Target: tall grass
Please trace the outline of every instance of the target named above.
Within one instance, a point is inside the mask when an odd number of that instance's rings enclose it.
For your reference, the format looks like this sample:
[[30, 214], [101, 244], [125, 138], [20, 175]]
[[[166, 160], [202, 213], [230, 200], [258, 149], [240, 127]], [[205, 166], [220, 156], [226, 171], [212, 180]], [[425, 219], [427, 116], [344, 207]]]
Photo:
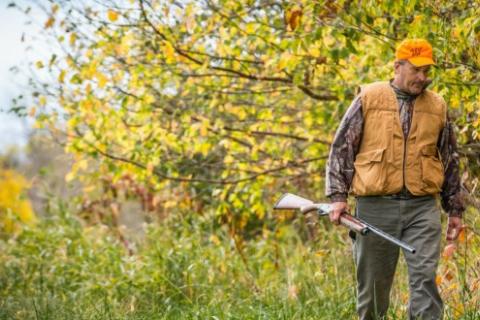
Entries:
[[[177, 216], [148, 226], [145, 238], [138, 243], [132, 255], [110, 230], [101, 226], [85, 227], [64, 208], [60, 207], [56, 213], [43, 220], [35, 228], [26, 228], [16, 239], [0, 240], [0, 319], [355, 319], [355, 279], [349, 239], [345, 230], [321, 224], [321, 233], [315, 241], [306, 241], [301, 236], [301, 221], [278, 222], [276, 227], [246, 241], [234, 236], [227, 228], [216, 226], [214, 217], [206, 215], [187, 219]], [[439, 281], [445, 299], [448, 319], [480, 319], [478, 285], [480, 280], [477, 269], [480, 263], [478, 237], [469, 232], [454, 256], [442, 260]], [[407, 297], [405, 265], [401, 263], [392, 297], [391, 319], [403, 319]]]

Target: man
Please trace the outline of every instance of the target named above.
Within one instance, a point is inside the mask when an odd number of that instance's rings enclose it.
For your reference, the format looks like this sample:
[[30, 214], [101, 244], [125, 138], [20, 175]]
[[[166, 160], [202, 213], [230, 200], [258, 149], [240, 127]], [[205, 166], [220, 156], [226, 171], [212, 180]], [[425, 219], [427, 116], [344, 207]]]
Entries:
[[[442, 207], [448, 214], [447, 240], [452, 241], [456, 239], [461, 228], [461, 219], [464, 207], [459, 176], [459, 163], [454, 132], [448, 117], [446, 104], [440, 96], [425, 88], [432, 82], [428, 77], [429, 70], [434, 63], [431, 45], [424, 39], [404, 40], [397, 48], [394, 66], [394, 78], [388, 82], [378, 82], [363, 86], [346, 113], [338, 129], [331, 149], [327, 167], [326, 195], [331, 199], [334, 209], [330, 216], [332, 222], [338, 225], [340, 213], [348, 211], [347, 198], [349, 191], [356, 197], [356, 215], [377, 227], [415, 247], [417, 252], [413, 254], [403, 251], [408, 267], [410, 298], [408, 310], [410, 319], [442, 319], [443, 305], [435, 280], [440, 251], [441, 233], [440, 212], [435, 197], [440, 194]], [[353, 248], [357, 274], [357, 311], [361, 320], [385, 318], [389, 304], [389, 295], [399, 255], [399, 248], [373, 235], [365, 237], [355, 236]]]

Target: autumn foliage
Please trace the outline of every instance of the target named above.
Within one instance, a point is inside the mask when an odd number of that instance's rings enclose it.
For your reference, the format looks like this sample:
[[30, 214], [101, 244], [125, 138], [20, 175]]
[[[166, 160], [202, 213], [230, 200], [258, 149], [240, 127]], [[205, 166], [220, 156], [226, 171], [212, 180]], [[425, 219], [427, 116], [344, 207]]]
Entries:
[[37, 68], [46, 69], [57, 78], [45, 92], [37, 91], [37, 106], [29, 113], [37, 118], [37, 126], [47, 128], [65, 139], [65, 149], [78, 159], [68, 178], [93, 179], [110, 176], [115, 180], [127, 175], [150, 186], [157, 192], [187, 187], [185, 193], [224, 216], [229, 210], [242, 220], [264, 216], [279, 193], [290, 189], [317, 199], [322, 198], [324, 169], [332, 134], [360, 84], [391, 77], [395, 45], [406, 37], [424, 37], [434, 45], [437, 64], [433, 76], [433, 88], [445, 97], [459, 130], [460, 151], [466, 168], [471, 174], [466, 185], [476, 193], [479, 147], [478, 75], [480, 60], [475, 44], [480, 41], [480, 23], [476, 16], [477, 4], [470, 2], [411, 1], [405, 6], [398, 2], [304, 1], [279, 2], [245, 1], [151, 1], [139, 0], [120, 4], [112, 0], [106, 7], [56, 2], [45, 10], [47, 17], [44, 27], [62, 49], [48, 59], [36, 61]]
[[13, 170], [1, 169], [0, 172], [0, 231], [3, 236], [8, 236], [21, 230], [23, 224], [27, 224], [31, 225], [36, 221], [36, 217], [32, 209], [27, 193], [29, 186], [29, 184], [23, 176]]
[[[35, 127], [47, 130], [75, 160], [66, 181], [80, 181], [84, 189], [77, 209], [84, 222], [95, 230], [97, 222], [116, 227], [118, 213], [125, 199], [136, 198], [147, 213], [161, 219], [212, 219], [211, 234], [196, 233], [195, 241], [207, 245], [193, 248], [183, 231], [167, 230], [164, 247], [158, 248], [151, 244], [145, 264], [139, 267], [113, 249], [119, 265], [148, 270], [158, 263], [167, 269], [168, 264], [189, 268], [188, 259], [204, 260], [197, 252], [212, 252], [211, 270], [198, 267], [205, 274], [194, 281], [220, 285], [208, 275], [218, 273], [239, 280], [242, 294], [267, 287], [277, 296], [285, 291], [289, 301], [310, 301], [308, 297], [324, 295], [328, 297], [352, 294], [345, 284], [336, 284], [323, 292], [310, 288], [310, 280], [324, 281], [324, 273], [333, 276], [349, 274], [350, 265], [340, 262], [326, 248], [311, 251], [288, 229], [286, 238], [276, 223], [295, 223], [292, 216], [274, 216], [270, 207], [281, 193], [290, 191], [317, 200], [323, 199], [325, 165], [334, 132], [361, 84], [392, 78], [395, 45], [405, 38], [422, 37], [432, 43], [437, 64], [432, 73], [432, 88], [445, 97], [458, 135], [464, 186], [467, 190], [469, 207], [461, 248], [475, 247], [478, 253], [478, 221], [471, 216], [479, 209], [480, 137], [480, 111], [478, 99], [480, 79], [480, 34], [479, 3], [475, 1], [319, 1], [208, 0], [196, 1], [152, 0], [66, 1], [54, 0], [37, 6], [44, 11], [42, 36], [51, 45], [52, 55], [32, 61], [34, 68], [50, 77], [32, 77], [31, 88], [34, 104], [23, 111], [35, 120]], [[467, 294], [473, 297], [479, 282], [464, 251], [450, 249], [445, 254], [437, 282], [460, 306], [449, 314], [466, 314], [478, 304], [479, 298], [463, 301]], [[198, 292], [192, 279], [180, 267], [172, 277], [175, 286], [155, 273], [169, 297], [179, 295], [181, 302], [190, 305]], [[331, 230], [325, 222], [322, 245], [344, 244], [348, 239]], [[241, 267], [229, 264], [229, 256], [211, 249], [222, 244], [233, 249]], [[353, 305], [329, 307], [335, 309], [348, 318], [352, 313]], [[405, 287], [395, 293], [397, 306], [406, 304]], [[302, 264], [322, 259], [329, 260], [323, 274], [317, 270], [318, 264]], [[150, 283], [145, 279], [125, 279], [123, 283]], [[262, 245], [248, 242], [252, 237], [259, 237]], [[293, 270], [305, 270], [305, 279]], [[15, 110], [22, 110], [20, 96]], [[179, 253], [164, 248], [178, 247]], [[270, 279], [277, 287], [268, 287]], [[293, 312], [284, 317], [296, 318]], [[295, 250], [287, 245], [295, 242]], [[466, 276], [464, 280], [451, 274]], [[287, 283], [286, 291], [279, 283]]]

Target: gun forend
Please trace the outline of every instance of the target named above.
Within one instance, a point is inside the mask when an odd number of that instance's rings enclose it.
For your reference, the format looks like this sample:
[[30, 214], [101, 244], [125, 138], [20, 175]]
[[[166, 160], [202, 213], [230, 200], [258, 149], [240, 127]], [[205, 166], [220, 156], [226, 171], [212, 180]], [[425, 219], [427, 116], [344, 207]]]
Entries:
[[354, 217], [346, 213], [342, 213], [340, 216], [340, 223], [351, 230], [361, 234], [361, 235], [365, 235], [369, 233], [370, 229], [363, 223], [358, 220]]

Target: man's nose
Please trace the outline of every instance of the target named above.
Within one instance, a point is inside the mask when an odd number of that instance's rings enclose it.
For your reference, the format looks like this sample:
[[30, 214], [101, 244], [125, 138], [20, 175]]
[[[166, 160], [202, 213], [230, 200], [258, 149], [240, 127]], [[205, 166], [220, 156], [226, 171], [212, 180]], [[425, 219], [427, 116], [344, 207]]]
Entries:
[[423, 81], [423, 82], [427, 79], [427, 75], [425, 73], [421, 72], [419, 72], [418, 75], [419, 80]]

